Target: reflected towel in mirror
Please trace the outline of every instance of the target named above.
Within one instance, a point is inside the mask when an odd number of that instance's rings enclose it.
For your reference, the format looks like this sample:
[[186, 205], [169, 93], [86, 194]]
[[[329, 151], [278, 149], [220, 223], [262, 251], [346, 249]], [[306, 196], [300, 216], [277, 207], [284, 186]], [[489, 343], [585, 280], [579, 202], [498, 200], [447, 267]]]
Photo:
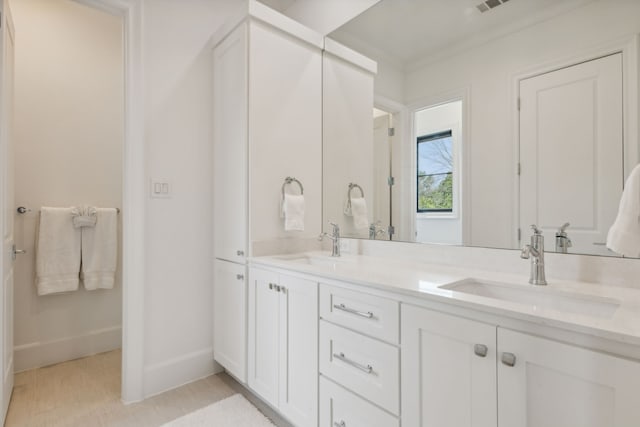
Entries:
[[617, 217], [613, 225], [609, 230], [607, 238], [607, 248], [617, 253], [627, 257], [640, 257], [640, 165], [637, 165], [633, 170], [626, 181], [620, 203]]

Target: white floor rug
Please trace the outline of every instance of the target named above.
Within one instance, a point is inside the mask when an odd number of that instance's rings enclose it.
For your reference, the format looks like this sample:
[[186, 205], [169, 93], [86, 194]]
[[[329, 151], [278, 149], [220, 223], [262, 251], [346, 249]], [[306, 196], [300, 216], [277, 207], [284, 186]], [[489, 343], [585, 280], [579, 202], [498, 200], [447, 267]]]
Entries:
[[274, 427], [274, 425], [240, 394], [236, 394], [232, 396], [217, 402], [163, 425], [163, 427]]

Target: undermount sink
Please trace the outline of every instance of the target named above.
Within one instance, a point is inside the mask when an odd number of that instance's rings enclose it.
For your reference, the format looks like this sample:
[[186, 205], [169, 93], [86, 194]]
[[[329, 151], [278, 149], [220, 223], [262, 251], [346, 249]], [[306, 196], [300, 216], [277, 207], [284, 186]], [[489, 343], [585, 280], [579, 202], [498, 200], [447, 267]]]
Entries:
[[447, 290], [526, 305], [535, 311], [549, 309], [569, 313], [584, 315], [601, 318], [611, 318], [620, 306], [618, 301], [608, 298], [555, 291], [546, 287], [527, 287], [497, 283], [470, 278], [438, 287]]

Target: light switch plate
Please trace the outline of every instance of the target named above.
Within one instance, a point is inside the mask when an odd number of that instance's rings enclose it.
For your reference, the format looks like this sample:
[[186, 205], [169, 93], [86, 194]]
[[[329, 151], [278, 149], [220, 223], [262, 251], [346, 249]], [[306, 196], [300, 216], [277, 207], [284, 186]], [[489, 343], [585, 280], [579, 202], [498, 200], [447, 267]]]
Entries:
[[150, 194], [152, 198], [171, 198], [172, 193], [171, 191], [172, 189], [170, 184], [167, 180], [161, 179], [151, 179], [150, 188]]

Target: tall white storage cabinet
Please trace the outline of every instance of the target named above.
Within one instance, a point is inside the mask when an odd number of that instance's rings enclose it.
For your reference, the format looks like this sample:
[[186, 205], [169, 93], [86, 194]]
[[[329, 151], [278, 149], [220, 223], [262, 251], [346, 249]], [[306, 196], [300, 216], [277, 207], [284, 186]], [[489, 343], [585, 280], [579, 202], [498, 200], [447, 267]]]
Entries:
[[[246, 258], [252, 255], [252, 243], [294, 237], [316, 237], [321, 231], [322, 145], [322, 36], [254, 0], [243, 2], [242, 11], [213, 37], [214, 84], [214, 247], [216, 260], [214, 266], [214, 359], [240, 381], [246, 383], [247, 301]], [[280, 211], [283, 184], [286, 177], [294, 177], [303, 184], [305, 199], [305, 231], [285, 231]], [[287, 187], [286, 191], [299, 193], [297, 186]]]

